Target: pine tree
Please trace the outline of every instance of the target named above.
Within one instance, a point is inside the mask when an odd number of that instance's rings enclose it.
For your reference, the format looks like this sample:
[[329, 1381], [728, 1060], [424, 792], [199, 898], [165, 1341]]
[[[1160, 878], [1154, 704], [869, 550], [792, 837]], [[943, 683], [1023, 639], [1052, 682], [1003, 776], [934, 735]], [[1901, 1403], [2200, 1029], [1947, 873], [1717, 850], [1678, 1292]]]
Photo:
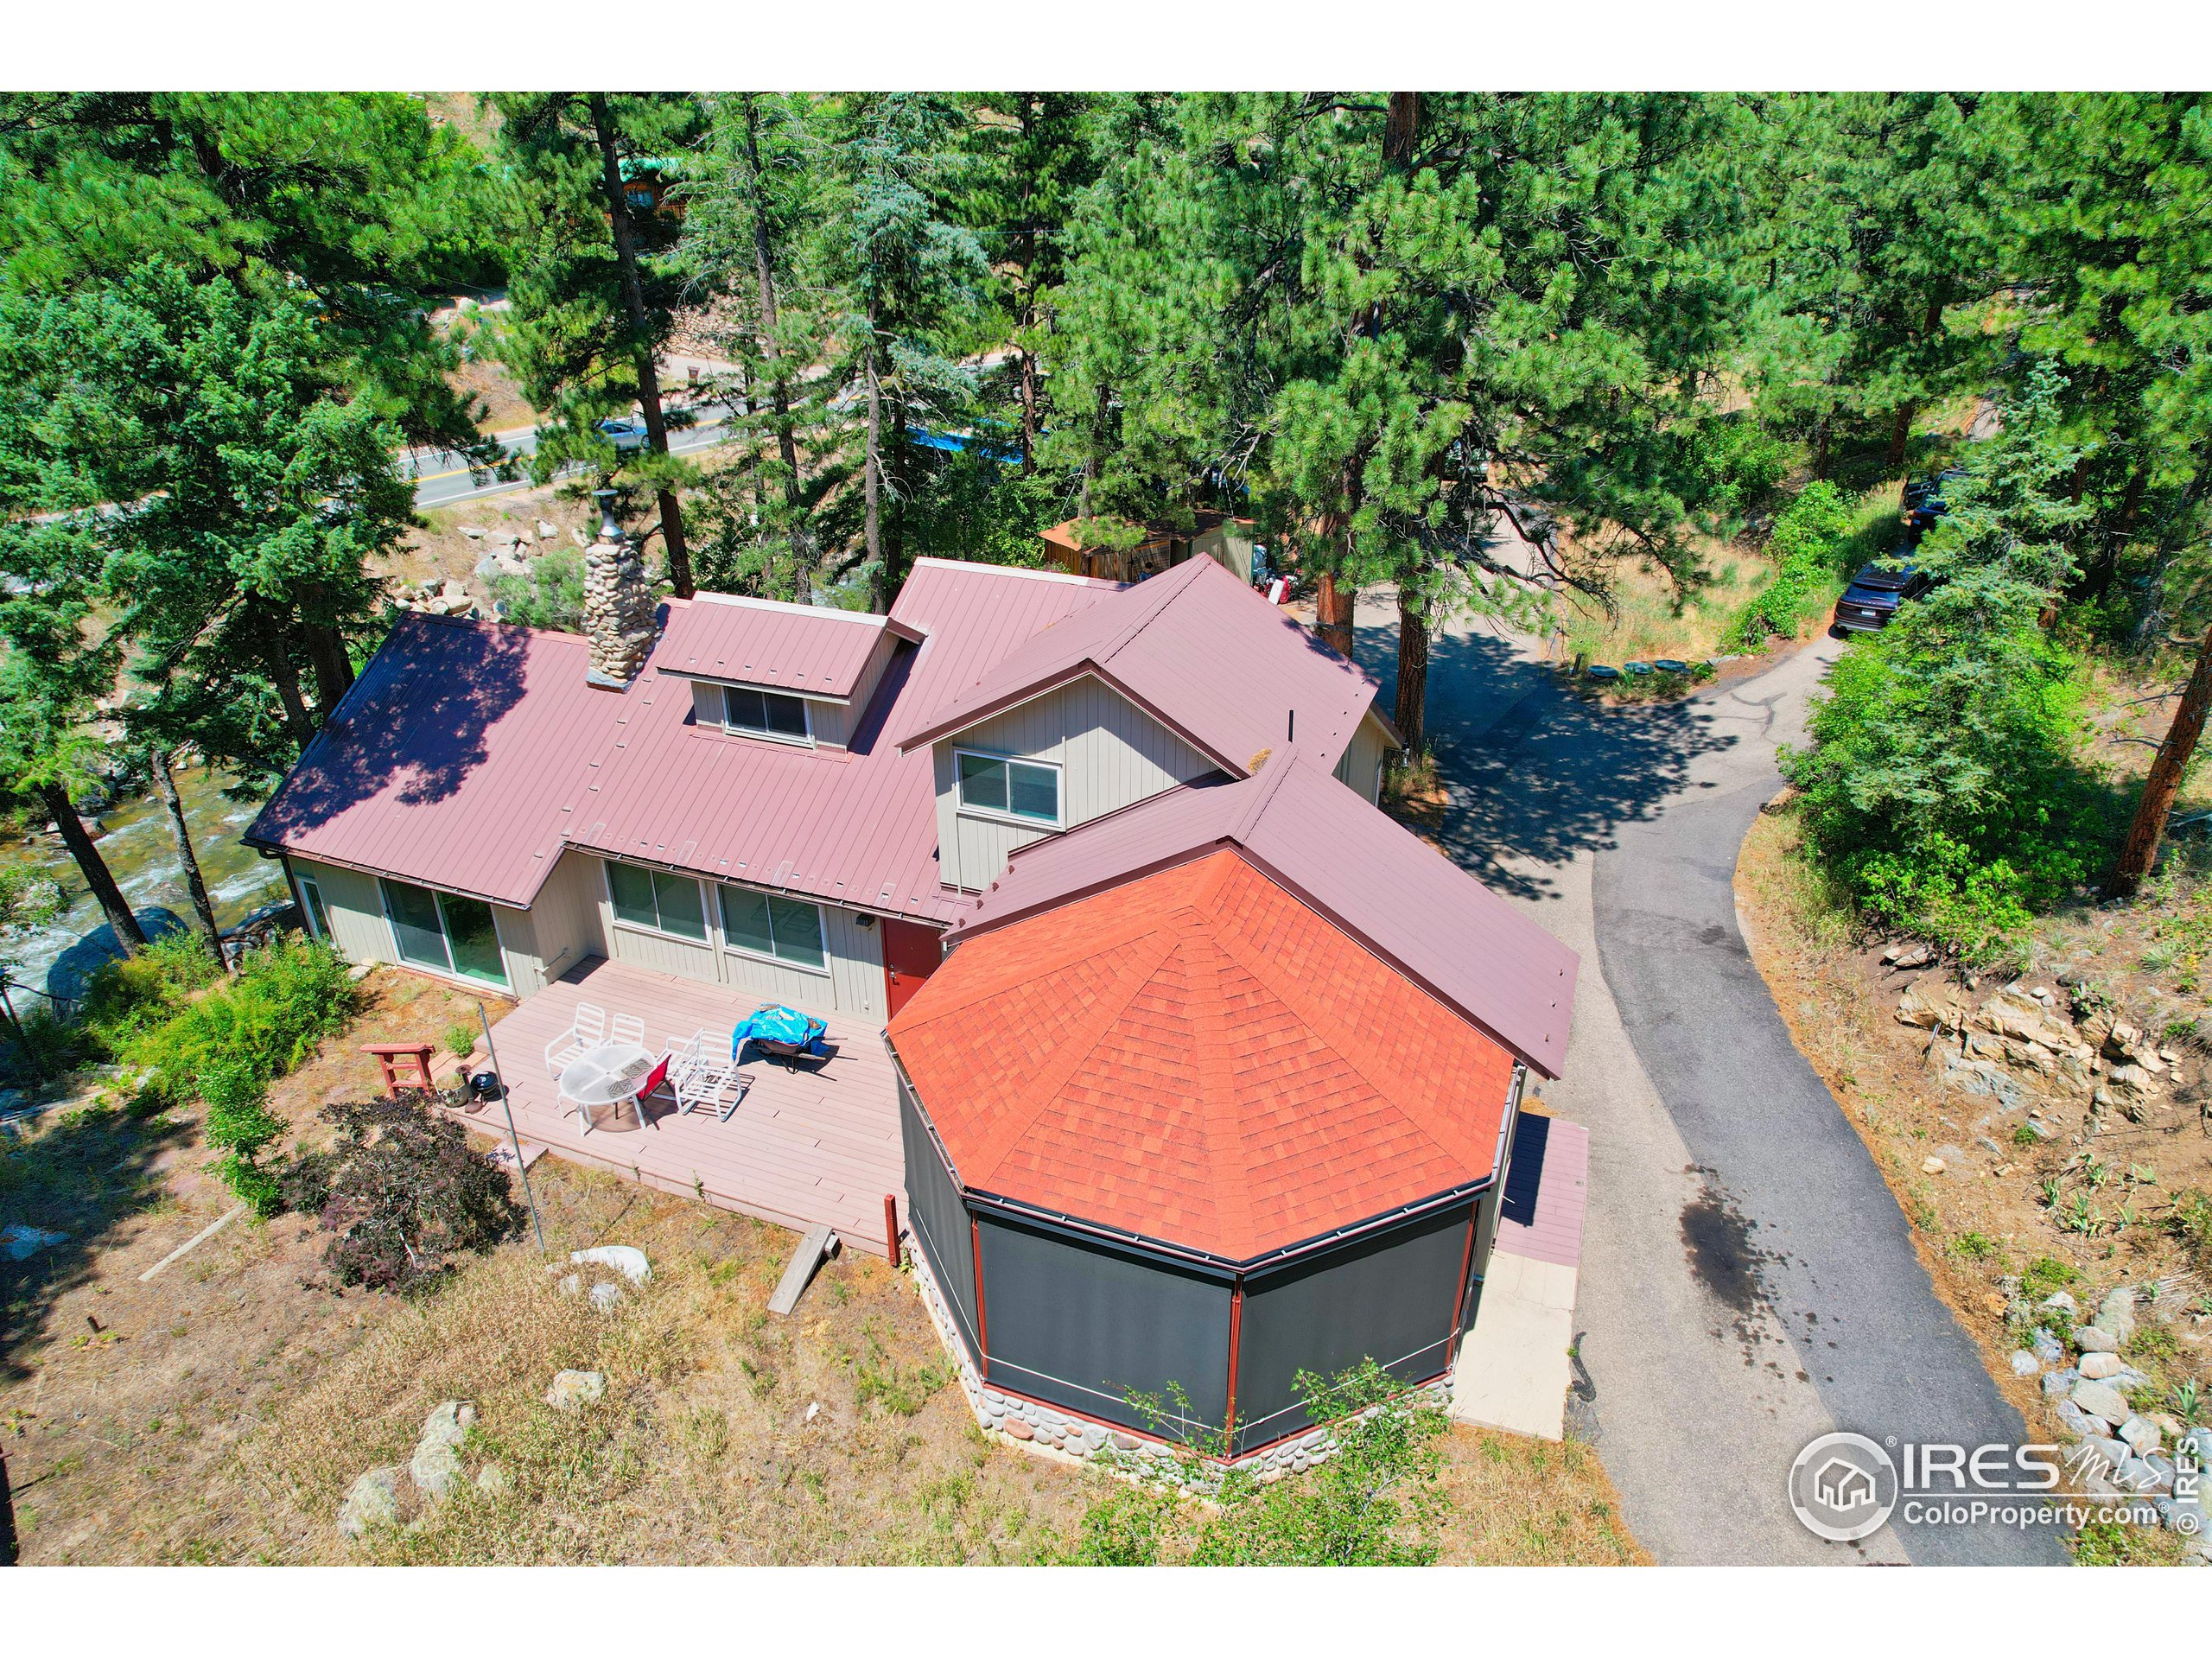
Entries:
[[[678, 275], [667, 254], [676, 235], [668, 219], [633, 209], [623, 168], [647, 160], [674, 164], [697, 136], [703, 118], [696, 99], [683, 93], [553, 92], [495, 95], [492, 101], [502, 118], [497, 143], [520, 180], [523, 233], [511, 289], [516, 320], [504, 352], [534, 406], [550, 412], [531, 465], [541, 479], [579, 461], [601, 480], [634, 483], [653, 494], [670, 579], [680, 597], [695, 588], [679, 492], [696, 474], [671, 454], [658, 367], [671, 332]], [[648, 437], [645, 448], [626, 465], [596, 423], [636, 401]]]

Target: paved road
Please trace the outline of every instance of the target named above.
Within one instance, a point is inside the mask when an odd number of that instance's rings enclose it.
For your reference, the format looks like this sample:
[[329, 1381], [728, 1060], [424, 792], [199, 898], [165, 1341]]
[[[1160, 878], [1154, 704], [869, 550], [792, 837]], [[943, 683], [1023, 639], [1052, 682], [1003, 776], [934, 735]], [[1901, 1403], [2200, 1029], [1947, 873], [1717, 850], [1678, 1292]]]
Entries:
[[[526, 476], [503, 480], [493, 475], [473, 474], [461, 455], [447, 451], [408, 451], [400, 457], [401, 474], [416, 480], [416, 505], [423, 509], [452, 505], [463, 502], [536, 487]], [[677, 429], [670, 434], [671, 453], [681, 454], [717, 444], [728, 435], [723, 420], [708, 413], [696, 426]], [[536, 429], [525, 428], [497, 435], [504, 452], [511, 458], [531, 454], [537, 448]]]
[[[1799, 1526], [1783, 1495], [1789, 1465], [1807, 1440], [1838, 1427], [1916, 1441], [2018, 1440], [2024, 1433], [1914, 1255], [1908, 1224], [1836, 1102], [1794, 1046], [1736, 927], [1731, 877], [1742, 835], [1779, 784], [1774, 747], [1801, 731], [1804, 700], [1836, 650], [1824, 642], [1748, 683], [1651, 710], [1600, 712], [1567, 695], [1522, 640], [1471, 628], [1440, 639], [1431, 656], [1431, 737], [1452, 793], [1447, 849], [1583, 954], [1566, 1078], [1542, 1091], [1554, 1109], [1592, 1128], [1591, 1198], [1577, 1318], [1602, 1453], [1637, 1537], [1662, 1562], [2063, 1561], [2064, 1548], [2049, 1534], [1895, 1527], [1853, 1547], [1825, 1544]], [[1361, 658], [1387, 683], [1395, 645], [1389, 610], [1380, 602], [1361, 606]]]

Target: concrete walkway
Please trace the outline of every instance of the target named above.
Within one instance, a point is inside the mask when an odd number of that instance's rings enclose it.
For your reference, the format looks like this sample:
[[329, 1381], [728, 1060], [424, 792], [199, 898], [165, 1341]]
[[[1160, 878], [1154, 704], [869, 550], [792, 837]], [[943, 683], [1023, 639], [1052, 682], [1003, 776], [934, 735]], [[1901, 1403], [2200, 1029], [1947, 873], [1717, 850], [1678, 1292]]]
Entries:
[[[1591, 1128], [1590, 1201], [1574, 1324], [1596, 1394], [1586, 1414], [1637, 1537], [1660, 1562], [2063, 1561], [2063, 1546], [2049, 1534], [1888, 1529], [1853, 1547], [1823, 1543], [1796, 1522], [1783, 1490], [1790, 1462], [1808, 1440], [1840, 1427], [1902, 1440], [2017, 1440], [2024, 1431], [1919, 1266], [1905, 1221], [1837, 1103], [1797, 1052], [1745, 950], [1733, 915], [1732, 874], [1743, 833], [1776, 788], [1775, 746], [1801, 733], [1804, 702], [1837, 647], [1822, 641], [1751, 682], [1644, 710], [1597, 711], [1567, 694], [1527, 642], [1475, 626], [1447, 632], [1432, 649], [1429, 733], [1451, 795], [1446, 850], [1583, 955], [1565, 1081], [1543, 1091], [1546, 1109]], [[1360, 659], [1389, 683], [1395, 618], [1388, 594], [1363, 596]]]
[[1583, 1126], [1527, 1111], [1516, 1134], [1498, 1229], [1474, 1323], [1454, 1364], [1452, 1415], [1460, 1421], [1556, 1440], [1563, 1437], [1587, 1187], [1588, 1135]]

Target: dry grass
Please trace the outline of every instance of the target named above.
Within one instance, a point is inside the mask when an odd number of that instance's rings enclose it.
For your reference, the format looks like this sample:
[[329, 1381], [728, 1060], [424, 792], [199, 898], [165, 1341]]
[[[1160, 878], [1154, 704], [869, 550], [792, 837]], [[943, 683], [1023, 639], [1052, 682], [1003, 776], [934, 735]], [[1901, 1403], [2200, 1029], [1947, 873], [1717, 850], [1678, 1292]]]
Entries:
[[1673, 658], [1694, 662], [1725, 652], [1724, 635], [1738, 609], [1769, 581], [1774, 567], [1763, 553], [1747, 544], [1695, 538], [1710, 581], [1684, 592], [1661, 566], [1649, 561], [1624, 563], [1611, 572], [1611, 612], [1596, 601], [1570, 593], [1559, 599], [1558, 625], [1564, 632], [1560, 652], [1567, 661], [1580, 656], [1591, 662], [1617, 664], [1624, 661]]
[[1572, 1440], [1558, 1444], [1457, 1425], [1446, 1440], [1442, 1483], [1451, 1510], [1442, 1530], [1440, 1560], [1446, 1565], [1648, 1565], [1650, 1560], [1621, 1521], [1619, 1500], [1593, 1446]]

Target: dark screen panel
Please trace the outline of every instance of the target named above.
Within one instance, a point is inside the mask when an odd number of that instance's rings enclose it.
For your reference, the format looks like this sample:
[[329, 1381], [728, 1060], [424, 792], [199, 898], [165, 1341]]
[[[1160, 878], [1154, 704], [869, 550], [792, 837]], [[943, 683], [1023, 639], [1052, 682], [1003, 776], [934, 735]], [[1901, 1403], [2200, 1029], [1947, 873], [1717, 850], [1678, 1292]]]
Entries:
[[1181, 1384], [1196, 1422], [1218, 1430], [1225, 1415], [1230, 1294], [1228, 1283], [1156, 1259], [1107, 1249], [981, 1212], [985, 1319], [994, 1383], [1099, 1419], [1154, 1433], [1167, 1433], [1177, 1426], [1156, 1424], [1129, 1401], [1132, 1395], [1151, 1395], [1168, 1408], [1172, 1384]]
[[1294, 1383], [1300, 1369], [1329, 1378], [1371, 1357], [1407, 1382], [1421, 1381], [1442, 1372], [1452, 1334], [1471, 1207], [1469, 1203], [1361, 1239], [1248, 1281], [1240, 1332], [1236, 1450], [1263, 1445], [1311, 1426]]
[[950, 1302], [971, 1359], [981, 1363], [981, 1346], [977, 1340], [974, 1302], [974, 1263], [972, 1237], [965, 1206], [922, 1119], [912, 1090], [903, 1076], [899, 1080], [901, 1128], [908, 1200], [907, 1223], [942, 1292]]

